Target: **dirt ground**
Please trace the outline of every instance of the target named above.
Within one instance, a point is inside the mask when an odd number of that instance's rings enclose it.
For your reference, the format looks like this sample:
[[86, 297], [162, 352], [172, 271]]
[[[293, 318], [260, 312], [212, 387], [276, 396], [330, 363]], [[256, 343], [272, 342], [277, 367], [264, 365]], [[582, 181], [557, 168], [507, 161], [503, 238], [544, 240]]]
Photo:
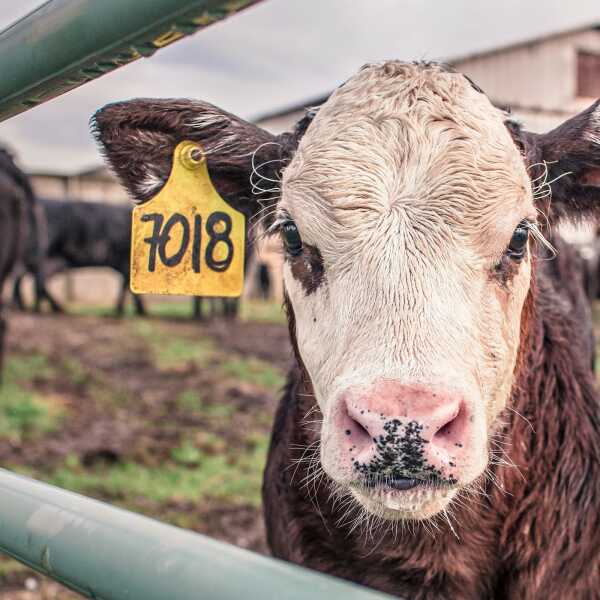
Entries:
[[[221, 319], [204, 324], [181, 319], [116, 319], [89, 315], [35, 315], [10, 313], [9, 352], [0, 399], [0, 465], [26, 474], [259, 552], [267, 552], [260, 510], [260, 478], [267, 447], [272, 416], [291, 356], [286, 328], [278, 317], [272, 322], [228, 322]], [[0, 600], [70, 599], [79, 597], [8, 559], [0, 557]]]

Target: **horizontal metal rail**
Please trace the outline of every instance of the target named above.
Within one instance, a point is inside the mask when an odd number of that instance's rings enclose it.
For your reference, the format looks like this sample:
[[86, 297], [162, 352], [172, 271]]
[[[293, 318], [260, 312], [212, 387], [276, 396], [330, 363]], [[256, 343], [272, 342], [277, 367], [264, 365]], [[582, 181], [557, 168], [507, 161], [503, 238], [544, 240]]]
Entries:
[[266, 557], [187, 531], [0, 469], [0, 550], [21, 562], [89, 598], [108, 600], [235, 600], [248, 597], [260, 600], [330, 600], [337, 597], [346, 600], [384, 600], [389, 597], [349, 583], [284, 562]]
[[260, 0], [50, 0], [0, 33], [0, 121], [20, 113], [137, 59], [150, 56], [157, 50]]

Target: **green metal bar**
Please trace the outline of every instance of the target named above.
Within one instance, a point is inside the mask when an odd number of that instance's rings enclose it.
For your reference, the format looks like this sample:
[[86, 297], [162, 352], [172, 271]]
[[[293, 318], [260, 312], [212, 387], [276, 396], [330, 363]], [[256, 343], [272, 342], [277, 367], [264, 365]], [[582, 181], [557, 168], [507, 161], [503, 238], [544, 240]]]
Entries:
[[281, 561], [269, 558], [187, 531], [0, 469], [0, 550], [25, 564], [89, 598], [107, 600], [234, 600], [250, 597], [259, 600], [330, 600], [337, 597], [346, 600], [384, 600], [389, 597], [352, 584]]
[[175, 41], [260, 0], [51, 0], [0, 33], [0, 121], [20, 113], [137, 59], [150, 56], [159, 49]]

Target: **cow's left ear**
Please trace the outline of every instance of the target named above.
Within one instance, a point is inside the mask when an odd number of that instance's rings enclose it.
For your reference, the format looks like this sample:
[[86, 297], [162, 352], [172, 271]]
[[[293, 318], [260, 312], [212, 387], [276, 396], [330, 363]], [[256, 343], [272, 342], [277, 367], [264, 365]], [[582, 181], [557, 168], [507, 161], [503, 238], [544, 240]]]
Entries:
[[[531, 166], [531, 170], [534, 186], [541, 202], [548, 211], [551, 220], [563, 218], [582, 218], [592, 216], [600, 217], [600, 99], [587, 109], [546, 134], [527, 134], [525, 138], [526, 155]], [[551, 196], [540, 186], [545, 180], [551, 188]], [[547, 165], [547, 175], [541, 170], [539, 165], [533, 166], [533, 161]]]
[[178, 143], [187, 140], [200, 142], [206, 154], [208, 168], [213, 183], [221, 195], [236, 208], [253, 217], [265, 204], [274, 202], [279, 195], [278, 185], [279, 173], [287, 163], [297, 144], [297, 136], [293, 133], [275, 136], [264, 130], [208, 103], [183, 99], [135, 99], [106, 105], [91, 118], [92, 130], [107, 160], [134, 200], [143, 203], [158, 193], [168, 179], [171, 169], [173, 153]]

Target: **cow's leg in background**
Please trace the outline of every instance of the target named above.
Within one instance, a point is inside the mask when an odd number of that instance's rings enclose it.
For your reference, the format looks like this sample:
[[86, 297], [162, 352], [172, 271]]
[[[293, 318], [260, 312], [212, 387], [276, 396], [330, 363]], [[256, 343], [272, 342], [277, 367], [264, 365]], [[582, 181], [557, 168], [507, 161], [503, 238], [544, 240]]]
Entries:
[[192, 318], [195, 320], [203, 320], [202, 307], [202, 297], [198, 296], [194, 296], [192, 303]]
[[126, 296], [128, 288], [128, 279], [123, 275], [121, 286], [118, 297], [117, 302], [115, 306], [115, 313], [117, 317], [123, 316], [124, 313]]
[[34, 276], [35, 295], [34, 306], [34, 312], [41, 312], [41, 302], [45, 299], [49, 304], [53, 313], [63, 313], [64, 311], [62, 306], [53, 296], [48, 290], [46, 286], [46, 280], [43, 272], [40, 269]]
[[15, 277], [13, 285], [12, 296], [12, 303], [17, 309], [24, 312], [27, 308], [24, 301], [21, 286], [26, 273], [21, 273]]
[[225, 318], [228, 319], [234, 320], [237, 318], [239, 311], [239, 298], [223, 298], [223, 313]]
[[63, 260], [55, 259], [46, 259], [43, 264], [38, 267], [33, 273], [34, 281], [34, 312], [41, 312], [41, 304], [45, 299], [50, 306], [52, 312], [57, 313], [61, 313], [65, 312], [63, 307], [53, 296], [49, 291], [47, 287], [47, 283], [50, 278], [55, 275], [66, 270], [67, 266]]
[[146, 313], [145, 305], [142, 299], [141, 295], [130, 292], [133, 300], [136, 315], [140, 316], [144, 316], [148, 313]]
[[125, 305], [127, 294], [131, 293], [134, 305], [136, 315], [141, 316], [145, 316], [146, 314], [145, 306], [140, 296], [130, 291], [130, 281], [129, 264], [128, 262], [117, 270], [122, 276], [122, 282], [121, 287], [115, 308], [115, 312], [116, 316], [123, 316], [125, 311]]
[[[61, 305], [46, 288], [44, 275], [41, 272], [33, 273], [34, 281], [34, 299], [33, 310], [37, 313], [41, 312], [41, 304], [43, 300], [47, 300], [53, 313], [59, 313], [64, 312]], [[22, 272], [15, 277], [13, 285], [12, 298], [13, 305], [19, 310], [24, 311], [28, 309], [23, 296], [22, 284], [27, 272]]]

